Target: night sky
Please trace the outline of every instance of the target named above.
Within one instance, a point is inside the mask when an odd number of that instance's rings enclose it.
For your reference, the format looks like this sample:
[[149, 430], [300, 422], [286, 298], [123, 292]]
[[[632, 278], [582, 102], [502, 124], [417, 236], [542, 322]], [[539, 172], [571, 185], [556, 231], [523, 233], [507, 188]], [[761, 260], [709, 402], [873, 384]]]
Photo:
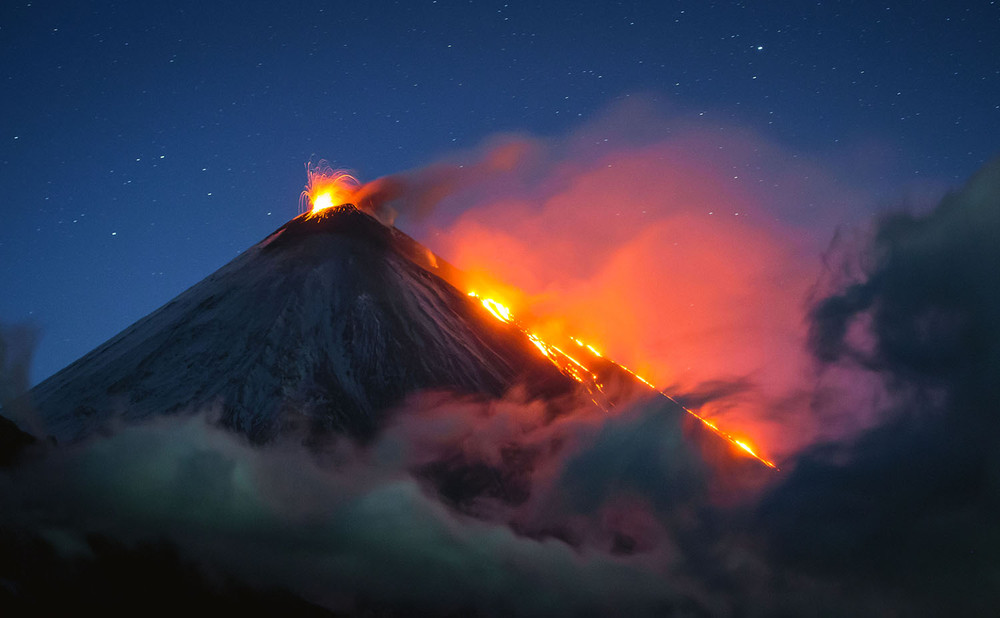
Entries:
[[[535, 3], [440, 0], [348, 3], [206, 2], [40, 2], [3, 2], [0, 18], [0, 322], [33, 324], [42, 333], [30, 380], [39, 382], [210, 273], [295, 215], [306, 162], [322, 159], [355, 170], [365, 180], [425, 165], [506, 132], [556, 138], [572, 133], [626, 99], [641, 98], [670, 118], [745, 129], [829, 169], [874, 202], [852, 206], [861, 212], [959, 185], [998, 152], [1000, 108], [1000, 3], [988, 1], [900, 3], [844, 2], [557, 2]], [[857, 152], [878, 153], [852, 167]]]

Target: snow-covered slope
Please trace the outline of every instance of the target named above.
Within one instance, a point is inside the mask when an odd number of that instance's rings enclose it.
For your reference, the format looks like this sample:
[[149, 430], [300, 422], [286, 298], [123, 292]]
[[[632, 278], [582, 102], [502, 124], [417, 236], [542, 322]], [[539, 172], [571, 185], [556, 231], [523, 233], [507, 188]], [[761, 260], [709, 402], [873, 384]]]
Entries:
[[61, 441], [73, 441], [116, 422], [214, 408], [221, 423], [262, 442], [289, 426], [344, 432], [363, 438], [377, 430], [381, 414], [418, 389], [437, 388], [495, 396], [522, 382], [536, 393], [565, 393], [575, 387], [514, 328], [491, 319], [479, 304], [432, 273], [438, 268], [450, 268], [413, 240], [352, 207], [344, 207], [315, 218], [298, 217], [187, 291], [33, 389], [30, 394], [50, 433]]

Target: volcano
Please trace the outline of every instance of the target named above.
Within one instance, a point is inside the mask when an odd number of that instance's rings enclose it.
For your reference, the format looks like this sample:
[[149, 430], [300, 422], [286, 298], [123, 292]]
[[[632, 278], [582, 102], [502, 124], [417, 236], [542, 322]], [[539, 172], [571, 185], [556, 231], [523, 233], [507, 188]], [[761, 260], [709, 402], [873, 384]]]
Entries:
[[[354, 206], [342, 204], [294, 218], [211, 275], [30, 391], [9, 409], [35, 407], [50, 439], [80, 448], [53, 449], [0, 417], [0, 472], [21, 465], [35, 471], [25, 503], [45, 527], [40, 534], [16, 521], [11, 533], [0, 516], [1, 575], [0, 604], [55, 610], [23, 613], [50, 614], [112, 601], [132, 610], [161, 597], [188, 607], [251, 607], [268, 615], [305, 613], [313, 602], [374, 607], [379, 615], [439, 615], [436, 599], [381, 599], [353, 570], [370, 559], [379, 574], [421, 563], [410, 542], [380, 542], [399, 513], [405, 534], [429, 521], [479, 521], [478, 528], [507, 526], [498, 536], [517, 547], [594, 547], [620, 559], [657, 548], [659, 528], [648, 521], [649, 509], [689, 511], [711, 491], [736, 496], [763, 481], [768, 468], [741, 453], [738, 444], [633, 373], [581, 342], [544, 342], [499, 302], [461, 289], [462, 273], [408, 236]], [[133, 548], [116, 538], [117, 526], [189, 547], [208, 547], [206, 577], [165, 549]], [[117, 429], [168, 415], [206, 417], [229, 431], [223, 450], [192, 444], [186, 422]], [[273, 577], [295, 593], [268, 598], [240, 578], [247, 555], [263, 556], [253, 564], [280, 565]], [[55, 525], [86, 532], [87, 559], [62, 559], [44, 535]], [[35, 479], [52, 477], [55, 514], [37, 516]], [[339, 469], [338, 435], [370, 447]], [[285, 580], [285, 566], [300, 560], [311, 584], [298, 589], [300, 576]], [[160, 460], [154, 449], [170, 452], [152, 477], [140, 462]], [[454, 541], [432, 527], [433, 554]], [[379, 541], [370, 545], [358, 533], [371, 519]], [[291, 436], [296, 448], [251, 448]], [[233, 592], [215, 585], [233, 570]], [[367, 452], [392, 452], [370, 467]], [[300, 449], [318, 457], [284, 459]], [[150, 581], [166, 591], [148, 595]], [[364, 560], [352, 560], [354, 542]], [[448, 557], [449, 568], [468, 569]], [[569, 555], [556, 550], [560, 566]]]
[[410, 394], [424, 389], [443, 389], [462, 394], [498, 397], [517, 384], [525, 386], [530, 396], [555, 400], [577, 388], [513, 326], [492, 320], [478, 303], [443, 279], [455, 269], [408, 236], [349, 205], [295, 218], [194, 286], [33, 389], [29, 395], [54, 439], [72, 442], [117, 424], [159, 415], [211, 410], [221, 425], [241, 433], [260, 444], [290, 428], [343, 433], [362, 440], [375, 434], [386, 412]]
[[638, 396], [654, 397], [665, 413], [682, 416], [686, 437], [715, 459], [740, 462], [745, 454], [772, 468], [774, 464], [756, 454], [746, 442], [737, 439], [655, 389], [650, 383], [577, 340], [570, 352], [544, 341], [514, 320], [504, 305], [458, 290], [461, 272], [398, 229], [349, 204], [300, 215], [191, 288], [31, 390], [21, 404], [38, 410], [48, 435], [58, 442], [75, 442], [93, 434], [111, 432], [118, 425], [165, 415], [207, 413], [218, 423], [260, 445], [288, 431], [318, 438], [342, 433], [362, 442], [375, 437], [391, 413], [409, 396], [424, 391], [446, 391], [454, 395], [497, 400], [516, 388], [518, 398], [541, 402], [549, 418], [589, 402], [607, 411]]

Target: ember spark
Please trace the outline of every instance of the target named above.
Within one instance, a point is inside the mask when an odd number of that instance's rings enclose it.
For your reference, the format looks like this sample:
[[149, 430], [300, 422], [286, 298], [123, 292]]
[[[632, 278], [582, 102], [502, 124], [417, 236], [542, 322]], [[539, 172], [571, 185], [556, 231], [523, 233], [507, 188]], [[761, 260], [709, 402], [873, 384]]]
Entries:
[[300, 197], [300, 213], [307, 212], [312, 216], [329, 209], [353, 203], [355, 195], [361, 186], [356, 177], [347, 170], [332, 168], [324, 159], [314, 166], [308, 163], [307, 168], [308, 182]]

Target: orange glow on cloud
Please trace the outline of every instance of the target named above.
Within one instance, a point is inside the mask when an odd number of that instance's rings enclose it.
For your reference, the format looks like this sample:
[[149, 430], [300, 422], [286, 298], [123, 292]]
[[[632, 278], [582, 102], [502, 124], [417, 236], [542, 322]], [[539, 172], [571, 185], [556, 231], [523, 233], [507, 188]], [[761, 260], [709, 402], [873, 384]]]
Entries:
[[[553, 165], [546, 177], [519, 195], [496, 190], [492, 195], [469, 192], [477, 202], [452, 220], [434, 226], [432, 244], [439, 253], [472, 275], [470, 287], [491, 292], [526, 322], [541, 341], [563, 341], [577, 336], [603, 355], [630, 368], [679, 400], [721, 381], [742, 382], [753, 386], [698, 404], [696, 415], [726, 428], [726, 438], [754, 456], [763, 451], [780, 457], [805, 444], [818, 431], [806, 414], [779, 414], [775, 402], [788, 403], [807, 383], [812, 365], [804, 347], [803, 306], [818, 273], [821, 235], [766, 200], [766, 191], [733, 178], [731, 158], [715, 157], [696, 134], [642, 146], [615, 149], [600, 157], [567, 157]], [[745, 150], [753, 142], [737, 140]]]
[[827, 370], [819, 380], [806, 345], [806, 307], [821, 283], [822, 258], [836, 225], [867, 219], [874, 196], [856, 192], [810, 158], [776, 145], [748, 131], [730, 126], [710, 126], [701, 116], [665, 119], [637, 97], [564, 138], [543, 139], [500, 135], [454, 158], [359, 185], [351, 175], [344, 176], [349, 197], [327, 197], [313, 189], [330, 178], [330, 171], [311, 177], [306, 196], [312, 205], [337, 204], [349, 199], [390, 226], [398, 216], [408, 217], [415, 236], [464, 272], [458, 288], [481, 293], [497, 305], [485, 307], [504, 322], [512, 315], [527, 326], [540, 350], [572, 371], [571, 356], [545, 342], [558, 342], [569, 351], [576, 336], [588, 353], [622, 364], [706, 421], [725, 428], [728, 440], [744, 450], [765, 452], [779, 461], [817, 438], [833, 438], [858, 429], [865, 423], [830, 405], [832, 392], [864, 398], [875, 392], [854, 377]]

